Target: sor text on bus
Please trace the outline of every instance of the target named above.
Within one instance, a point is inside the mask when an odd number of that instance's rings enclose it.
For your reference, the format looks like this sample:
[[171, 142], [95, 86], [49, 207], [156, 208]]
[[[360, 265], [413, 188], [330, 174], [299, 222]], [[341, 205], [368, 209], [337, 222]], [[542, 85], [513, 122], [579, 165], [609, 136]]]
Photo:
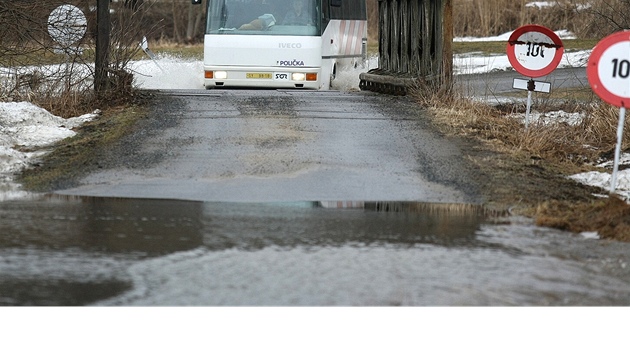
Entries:
[[302, 43], [279, 43], [279, 48], [288, 49], [298, 49], [302, 47]]
[[293, 59], [295, 60], [283, 60], [277, 61], [277, 64], [280, 66], [305, 66], [304, 61]]

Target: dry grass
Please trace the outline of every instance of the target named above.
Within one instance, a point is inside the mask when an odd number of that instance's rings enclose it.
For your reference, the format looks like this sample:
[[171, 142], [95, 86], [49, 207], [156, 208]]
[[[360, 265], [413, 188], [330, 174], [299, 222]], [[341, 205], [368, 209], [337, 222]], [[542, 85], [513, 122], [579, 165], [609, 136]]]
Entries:
[[554, 5], [540, 8], [533, 6], [526, 6], [533, 1], [517, 0], [453, 0], [454, 17], [454, 30], [455, 36], [491, 36], [511, 31], [520, 26], [531, 23], [539, 24], [556, 30], [565, 29], [577, 34], [581, 38], [601, 38], [606, 35], [628, 27], [630, 23], [630, 11], [628, 0], [561, 0], [550, 2]]
[[[542, 106], [537, 106], [538, 110], [549, 111], [581, 112], [583, 117], [578, 124], [570, 124], [564, 121], [532, 122], [526, 127], [522, 120], [514, 117], [524, 115], [525, 107], [519, 104], [509, 104], [494, 106], [466, 98], [450, 90], [442, 90], [420, 85], [414, 89], [410, 93], [420, 105], [436, 113], [436, 117], [440, 117], [441, 122], [453, 132], [477, 137], [487, 142], [492, 142], [512, 151], [517, 151], [547, 159], [552, 159], [562, 162], [568, 162], [580, 167], [587, 163], [593, 163], [613, 150], [616, 143], [616, 135], [619, 113], [617, 108], [597, 102], [584, 102], [564, 101], [548, 102]], [[630, 124], [627, 120], [624, 132], [624, 141], [630, 141]]]
[[630, 206], [624, 201], [614, 196], [589, 203], [573, 203], [555, 200], [544, 203], [539, 206], [537, 212], [538, 216], [536, 222], [539, 226], [551, 227], [577, 233], [587, 231], [597, 231], [600, 236], [605, 239], [614, 239], [619, 241], [630, 242]]
[[[630, 8], [628, 0], [559, 0], [551, 2], [554, 6], [539, 8], [525, 5], [533, 1], [517, 0], [453, 0], [454, 33], [455, 37], [472, 36], [484, 37], [497, 35], [511, 31], [522, 25], [533, 23], [539, 24], [556, 30], [565, 29], [573, 32], [580, 38], [602, 38], [608, 34], [630, 27]], [[369, 41], [378, 41], [378, 0], [367, 0], [368, 16], [368, 33]]]

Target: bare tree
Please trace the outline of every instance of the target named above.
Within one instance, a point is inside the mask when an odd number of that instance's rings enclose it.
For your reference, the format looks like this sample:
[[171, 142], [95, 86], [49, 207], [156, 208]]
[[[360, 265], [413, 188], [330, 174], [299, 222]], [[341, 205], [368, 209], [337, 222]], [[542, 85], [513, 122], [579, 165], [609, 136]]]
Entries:
[[[53, 0], [44, 2], [43, 1], [0, 1], [0, 75], [0, 100], [28, 100], [58, 114], [83, 109], [91, 102], [96, 102], [100, 97], [94, 95], [95, 57], [95, 14], [92, 0]], [[151, 4], [146, 0], [112, 2], [111, 34], [106, 71], [107, 91], [106, 98], [111, 101], [121, 98], [131, 97], [133, 77], [133, 72], [129, 69], [131, 61], [138, 55], [140, 41], [160, 25], [159, 20], [146, 19]], [[70, 12], [81, 16], [81, 23], [84, 27], [76, 37], [72, 34], [70, 42], [64, 42], [65, 31], [73, 31], [72, 19], [51, 15], [51, 11], [57, 11], [59, 7], [72, 8]], [[61, 34], [61, 43], [58, 35], [51, 38], [49, 32], [51, 27]], [[75, 5], [83, 10], [79, 12]]]
[[186, 34], [186, 42], [193, 42], [198, 35], [200, 28], [201, 22], [204, 17], [204, 12], [205, 6], [193, 5], [189, 0], [188, 9], [188, 14]]
[[601, 0], [591, 3], [578, 0], [576, 6], [580, 6], [579, 11], [589, 15], [590, 21], [584, 24], [581, 31], [584, 36], [601, 37], [623, 30], [630, 29], [630, 0]]

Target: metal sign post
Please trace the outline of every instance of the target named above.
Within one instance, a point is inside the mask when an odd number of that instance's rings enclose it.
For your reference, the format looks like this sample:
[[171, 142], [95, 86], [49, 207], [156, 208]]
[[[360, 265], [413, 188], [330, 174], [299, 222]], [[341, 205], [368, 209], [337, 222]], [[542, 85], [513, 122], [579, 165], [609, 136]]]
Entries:
[[527, 131], [528, 127], [529, 119], [531, 109], [532, 97], [532, 92], [533, 92], [535, 88], [535, 84], [533, 79], [529, 79], [527, 87], [528, 93], [527, 100], [526, 113], [525, 128]]
[[621, 107], [620, 112], [619, 121], [617, 131], [617, 140], [614, 159], [614, 164], [610, 188], [610, 193], [614, 193], [616, 186], [618, 169], [620, 157], [622, 141], [623, 139], [623, 131], [625, 120], [625, 107]]
[[528, 129], [528, 125], [531, 107], [532, 99], [532, 92], [537, 92], [550, 93], [551, 89], [551, 83], [547, 82], [538, 81], [534, 81], [532, 78], [528, 80], [515, 78], [513, 82], [513, 88], [516, 89], [527, 90], [528, 92], [527, 104], [525, 125], [525, 129]]
[[625, 118], [626, 107], [630, 105], [630, 31], [621, 31], [604, 38], [596, 45], [591, 54], [587, 66], [587, 76], [593, 90], [604, 101], [620, 108], [619, 122], [617, 130], [617, 142], [615, 152], [615, 157], [610, 189], [610, 193], [614, 193], [616, 187], [617, 175], [622, 143]]
[[509, 38], [506, 50], [510, 62], [513, 68], [521, 74], [530, 77], [530, 81], [526, 81], [526, 86], [522, 87], [522, 82], [515, 79], [514, 88], [528, 90], [527, 107], [526, 112], [525, 129], [528, 129], [528, 125], [532, 99], [532, 92], [549, 92], [551, 84], [542, 82], [538, 91], [539, 82], [535, 82], [533, 78], [547, 75], [556, 69], [562, 58], [563, 52], [563, 44], [559, 37], [551, 30], [545, 27], [537, 25], [525, 25], [515, 30]]

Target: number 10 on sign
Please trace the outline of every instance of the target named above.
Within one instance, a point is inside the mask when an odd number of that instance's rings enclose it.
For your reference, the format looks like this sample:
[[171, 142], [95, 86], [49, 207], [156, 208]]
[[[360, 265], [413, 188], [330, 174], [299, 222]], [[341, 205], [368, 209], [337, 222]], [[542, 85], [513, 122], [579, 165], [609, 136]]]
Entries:
[[630, 75], [630, 60], [624, 60], [614, 59], [612, 60], [613, 66], [613, 75], [612, 73], [613, 78], [617, 78], [618, 77], [622, 79], [627, 79]]

